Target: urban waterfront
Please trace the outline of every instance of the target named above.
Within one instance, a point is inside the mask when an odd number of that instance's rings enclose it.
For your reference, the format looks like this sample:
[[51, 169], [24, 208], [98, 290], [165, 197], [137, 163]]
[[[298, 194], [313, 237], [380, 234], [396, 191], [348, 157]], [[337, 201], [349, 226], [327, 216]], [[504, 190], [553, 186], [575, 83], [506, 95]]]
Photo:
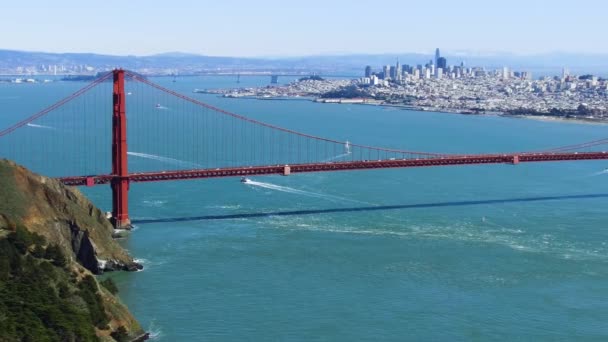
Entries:
[[448, 65], [446, 57], [442, 57], [438, 48], [434, 58], [424, 65], [401, 65], [398, 59], [395, 65], [384, 65], [381, 70], [376, 71], [369, 65], [364, 68], [364, 77], [350, 80], [342, 79], [327, 80], [317, 75], [305, 77], [286, 85], [271, 87], [194, 90], [201, 93], [221, 94], [227, 97], [280, 98], [311, 98], [324, 103], [352, 103], [397, 106], [409, 109], [443, 112], [454, 112], [468, 114], [496, 114], [530, 116], [545, 116], [598, 122], [606, 120], [608, 111], [608, 81], [596, 75], [572, 75], [568, 68], [563, 68], [560, 76], [545, 76], [534, 80], [530, 71], [514, 71], [505, 66], [501, 69], [490, 70], [482, 66], [466, 67], [463, 60], [459, 65]]
[[[298, 175], [287, 177], [254, 177], [254, 185], [243, 185], [236, 179], [139, 184], [131, 186], [131, 212], [137, 228], [122, 243], [146, 265], [143, 272], [110, 275], [117, 280], [124, 302], [158, 340], [400, 340], [441, 339], [445, 340], [532, 339], [538, 340], [605, 339], [608, 331], [604, 323], [608, 319], [607, 257], [606, 206], [608, 202], [605, 161], [530, 165], [474, 166]], [[321, 136], [367, 144], [423, 151], [461, 153], [535, 150], [605, 137], [605, 126], [541, 122], [486, 116], [463, 116], [354, 105], [328, 105], [309, 102], [237, 100], [196, 93], [201, 100], [278, 125]], [[2, 126], [47, 105], [49, 100], [83, 85], [60, 82], [41, 85], [1, 85], [0, 102], [8, 114], [0, 119]], [[195, 88], [226, 87], [227, 78], [180, 78], [175, 84], [168, 78], [154, 80], [188, 94]], [[110, 188], [86, 188], [81, 190], [103, 209], [110, 208]], [[245, 86], [263, 85], [267, 78], [244, 78]], [[206, 219], [210, 214], [227, 218]]]

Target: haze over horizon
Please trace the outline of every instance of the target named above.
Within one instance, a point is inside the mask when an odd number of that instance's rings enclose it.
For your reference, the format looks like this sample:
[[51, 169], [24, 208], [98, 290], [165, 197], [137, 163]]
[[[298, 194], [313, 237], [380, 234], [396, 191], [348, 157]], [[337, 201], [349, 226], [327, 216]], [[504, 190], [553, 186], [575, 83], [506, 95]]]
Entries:
[[[0, 51], [11, 51], [27, 53], [56, 54], [84, 54], [101, 55], [115, 57], [150, 57], [159, 56], [182, 57], [194, 56], [195, 57], [219, 57], [232, 58], [255, 59], [279, 59], [329, 57], [352, 56], [380, 56], [385, 55], [389, 56], [402, 55], [426, 55], [433, 56], [436, 48], [431, 50], [419, 51], [408, 51], [380, 52], [372, 53], [367, 51], [337, 52], [332, 52], [312, 54], [292, 55], [271, 55], [249, 56], [221, 55], [206, 54], [193, 52], [175, 51], [161, 51], [149, 54], [123, 54], [107, 53], [96, 51], [54, 51], [30, 49], [6, 49], [0, 47]], [[564, 55], [596, 56], [598, 57], [608, 55], [608, 52], [581, 52], [551, 51], [531, 53], [518, 53], [510, 51], [457, 50], [449, 50], [440, 48], [442, 55], [454, 58], [463, 57], [530, 57], [541, 56]]]
[[314, 0], [305, 3], [289, 4], [276, 0], [259, 1], [254, 3], [237, 0], [203, 4], [192, 0], [169, 4], [158, 0], [143, 2], [127, 2], [112, 0], [91, 4], [71, 0], [49, 3], [38, 0], [27, 0], [3, 5], [5, 16], [0, 24], [0, 29], [11, 34], [3, 37], [2, 49], [59, 53], [89, 53], [145, 56], [174, 51], [212, 56], [255, 57], [286, 57], [355, 54], [431, 53], [438, 46], [445, 52], [502, 53], [529, 55], [557, 52], [592, 54], [608, 54], [608, 46], [599, 43], [603, 40], [602, 14], [608, 10], [608, 4], [597, 0], [580, 0], [575, 4], [561, 0], [554, 1], [542, 0], [534, 2], [515, 0], [503, 4], [489, 3], [479, 0], [461, 0], [457, 6], [446, 0], [436, 0], [431, 7], [424, 3], [405, 4], [395, 0], [379, 0], [372, 5], [340, 0], [329, 2]]

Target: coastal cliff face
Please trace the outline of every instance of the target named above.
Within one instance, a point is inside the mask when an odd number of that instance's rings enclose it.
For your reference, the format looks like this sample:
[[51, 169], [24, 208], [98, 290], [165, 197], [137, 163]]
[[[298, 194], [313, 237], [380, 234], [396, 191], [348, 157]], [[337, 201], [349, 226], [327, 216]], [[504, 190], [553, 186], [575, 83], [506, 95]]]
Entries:
[[24, 168], [6, 160], [0, 160], [0, 227], [6, 226], [9, 221], [21, 223], [30, 230], [61, 246], [66, 251], [71, 252], [67, 255], [93, 273], [97, 274], [104, 271], [121, 270], [127, 270], [132, 271], [141, 268], [112, 237], [114, 230], [110, 222], [106, 219], [104, 214], [75, 188], [67, 187], [55, 180], [32, 173]]
[[[58, 340], [86, 341], [91, 340], [114, 341], [128, 341], [144, 333], [137, 321], [115, 295], [114, 286], [101, 286], [93, 275], [112, 270], [124, 270], [133, 271], [141, 268], [113, 238], [114, 229], [103, 213], [98, 209], [76, 189], [67, 187], [55, 180], [35, 174], [7, 160], [0, 160], [0, 330], [7, 334], [0, 333], [0, 340], [10, 340], [21, 333], [34, 333], [36, 327], [40, 337], [57, 331]], [[23, 291], [33, 291], [26, 296]], [[18, 301], [19, 294], [25, 297]], [[30, 322], [25, 327], [23, 321]]]

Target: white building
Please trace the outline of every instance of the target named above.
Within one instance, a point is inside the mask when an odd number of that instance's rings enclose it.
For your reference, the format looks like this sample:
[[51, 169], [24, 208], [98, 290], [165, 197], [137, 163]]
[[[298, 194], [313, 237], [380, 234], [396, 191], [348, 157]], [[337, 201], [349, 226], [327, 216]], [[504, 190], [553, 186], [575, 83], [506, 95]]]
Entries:
[[425, 70], [424, 68], [425, 75], [425, 79], [430, 79], [431, 77], [431, 69], [427, 68]]
[[370, 79], [370, 83], [375, 86], [380, 84], [380, 80], [379, 79], [376, 75], [372, 75]]

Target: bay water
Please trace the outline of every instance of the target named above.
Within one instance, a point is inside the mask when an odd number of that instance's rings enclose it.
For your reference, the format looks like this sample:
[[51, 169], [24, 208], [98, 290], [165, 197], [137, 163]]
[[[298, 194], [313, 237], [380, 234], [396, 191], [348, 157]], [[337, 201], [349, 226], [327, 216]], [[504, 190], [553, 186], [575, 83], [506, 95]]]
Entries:
[[[130, 213], [136, 227], [121, 243], [145, 265], [143, 272], [110, 274], [119, 285], [121, 298], [156, 341], [212, 341], [489, 340], [606, 340], [608, 336], [608, 171], [608, 161], [578, 162], [566, 162], [380, 170], [255, 177], [245, 185], [235, 178], [131, 184]], [[242, 77], [238, 86], [233, 77], [208, 77], [152, 78], [156, 82], [219, 107], [266, 122], [310, 134], [362, 144], [431, 152], [472, 153], [537, 150], [607, 137], [608, 126], [401, 110], [375, 106], [320, 104], [307, 101], [272, 101], [221, 98], [213, 95], [193, 94], [192, 89], [266, 85], [269, 77]], [[0, 130], [85, 85], [77, 82], [59, 82], [44, 84], [0, 84]], [[112, 207], [109, 186], [80, 189], [105, 211]], [[159, 169], [168, 161], [157, 160]]]

